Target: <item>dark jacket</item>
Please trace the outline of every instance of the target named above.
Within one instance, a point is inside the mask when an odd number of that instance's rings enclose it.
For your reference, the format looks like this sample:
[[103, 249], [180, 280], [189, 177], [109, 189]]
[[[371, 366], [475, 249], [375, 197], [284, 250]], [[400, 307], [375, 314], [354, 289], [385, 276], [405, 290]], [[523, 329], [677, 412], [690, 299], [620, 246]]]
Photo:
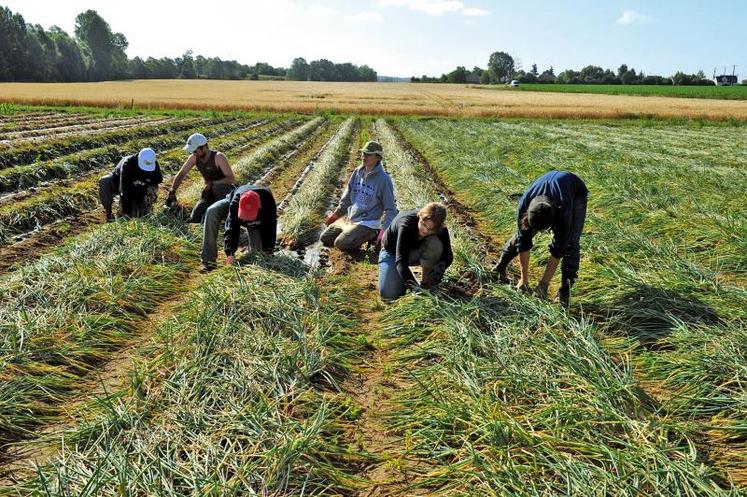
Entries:
[[[249, 229], [259, 229], [261, 238], [263, 251], [270, 253], [274, 252], [277, 228], [277, 209], [275, 200], [270, 189], [247, 184], [234, 189], [230, 196], [229, 209], [225, 224], [224, 247], [227, 256], [233, 256], [238, 247], [241, 226]], [[261, 204], [257, 219], [251, 222], [242, 221], [238, 216], [240, 195], [251, 190], [256, 191], [260, 197]]]
[[157, 188], [159, 184], [163, 182], [163, 177], [158, 163], [156, 160], [156, 166], [154, 171], [150, 172], [143, 171], [138, 165], [138, 156], [137, 154], [123, 157], [115, 168], [112, 174], [113, 181], [119, 188], [121, 210], [124, 215], [131, 215], [134, 207], [145, 198], [148, 188], [153, 187]]
[[[395, 256], [395, 263], [399, 274], [408, 286], [416, 285], [417, 281], [409, 268], [409, 256], [411, 251], [418, 247], [421, 241], [419, 238], [417, 210], [400, 212], [385, 231], [382, 248]], [[453, 261], [453, 257], [448, 230], [445, 226], [437, 236], [444, 246], [441, 260], [448, 268]]]
[[532, 249], [532, 239], [535, 233], [531, 229], [523, 230], [521, 226], [521, 220], [529, 205], [534, 198], [543, 195], [549, 197], [554, 209], [554, 221], [551, 227], [554, 236], [549, 248], [553, 257], [561, 258], [568, 244], [570, 235], [575, 201], [579, 198], [586, 198], [588, 194], [588, 189], [582, 180], [573, 173], [555, 170], [545, 174], [536, 180], [532, 184], [519, 200], [517, 211], [517, 220], [518, 230], [516, 240], [519, 251], [523, 252]]

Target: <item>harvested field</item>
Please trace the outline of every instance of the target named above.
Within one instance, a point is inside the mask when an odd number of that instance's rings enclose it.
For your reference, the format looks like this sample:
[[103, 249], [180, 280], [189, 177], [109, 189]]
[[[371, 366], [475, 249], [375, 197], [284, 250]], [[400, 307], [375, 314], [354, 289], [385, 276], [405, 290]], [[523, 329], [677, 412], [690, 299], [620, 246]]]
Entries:
[[[148, 118], [165, 121], [95, 133], [40, 137], [38, 159], [32, 146], [21, 147], [0, 172], [7, 197], [0, 201], [0, 366], [0, 495], [392, 495], [621, 495], [744, 496], [747, 483], [745, 378], [747, 373], [747, 212], [741, 199], [747, 186], [747, 136], [741, 123], [676, 122], [661, 120], [506, 120], [329, 115], [213, 114], [183, 116], [155, 113]], [[160, 206], [146, 218], [101, 223], [94, 183], [119, 154], [151, 143], [157, 146], [167, 186], [186, 156], [180, 147], [193, 128], [211, 133], [211, 147], [225, 151], [239, 182], [261, 182], [281, 201], [279, 234], [297, 250], [239, 256], [239, 264], [206, 274], [197, 272], [202, 231]], [[315, 235], [367, 139], [380, 140], [401, 211], [438, 199], [447, 205], [454, 260], [441, 286], [384, 304], [378, 297], [375, 247], [350, 255], [319, 250]], [[499, 284], [491, 270], [502, 242], [515, 229], [515, 201], [533, 178], [555, 167], [577, 172], [591, 189], [579, 277], [570, 310]], [[191, 172], [178, 194], [185, 209], [198, 200], [204, 181]], [[547, 258], [547, 235], [539, 234], [533, 251], [532, 278], [536, 281]], [[30, 109], [40, 122], [66, 117]], [[432, 88], [427, 100], [451, 106]], [[23, 121], [16, 115], [0, 117], [0, 122]]]
[[487, 91], [466, 85], [442, 84], [342, 83], [272, 81], [139, 80], [116, 82], [57, 84], [35, 83], [0, 83], [0, 102], [66, 105], [90, 105], [108, 107], [207, 109], [294, 112], [311, 112], [329, 110], [346, 113], [405, 115], [432, 115], [494, 117], [592, 118], [649, 117], [726, 120], [747, 120], [747, 101], [657, 97], [642, 97], [622, 95], [580, 95], [546, 92]]

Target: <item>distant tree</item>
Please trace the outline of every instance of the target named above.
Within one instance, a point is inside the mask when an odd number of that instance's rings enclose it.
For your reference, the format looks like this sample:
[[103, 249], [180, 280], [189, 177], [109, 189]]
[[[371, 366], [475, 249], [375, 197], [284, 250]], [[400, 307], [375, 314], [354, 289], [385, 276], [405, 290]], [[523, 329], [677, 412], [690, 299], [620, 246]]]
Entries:
[[89, 49], [92, 60], [90, 71], [91, 78], [95, 80], [112, 79], [121, 69], [122, 61], [127, 59], [124, 50], [127, 46], [127, 39], [120, 33], [113, 34], [108, 24], [95, 10], [89, 10], [76, 16], [75, 25], [75, 35]]
[[537, 65], [536, 63], [533, 63], [531, 67], [531, 69], [529, 73], [530, 74], [536, 79], [539, 75]]
[[198, 76], [194, 66], [194, 59], [192, 50], [188, 50], [181, 56], [183, 57], [177, 59], [176, 63], [178, 67], [178, 77], [181, 79], [194, 79]]
[[467, 72], [464, 66], [458, 66], [455, 70], [447, 74], [447, 78], [446, 82], [451, 83], [466, 83], [467, 77]]
[[149, 76], [147, 67], [146, 67], [145, 63], [141, 58], [136, 56], [136, 57], [130, 60], [128, 64], [128, 71], [130, 75], [133, 79], [148, 79]]
[[57, 57], [56, 56], [55, 67], [56, 81], [66, 82], [79, 81], [84, 80], [86, 75], [86, 67], [79, 47], [75, 40], [70, 37], [67, 33], [57, 26], [52, 26], [49, 31], [49, 36], [53, 40]]
[[372, 82], [378, 81], [377, 80], [378, 75], [376, 71], [367, 65], [363, 65], [358, 67], [359, 81]]
[[494, 78], [491, 70], [484, 70], [480, 76], [480, 83], [483, 84], [490, 84], [493, 82]]
[[556, 76], [555, 76], [553, 67], [551, 66], [550, 68], [544, 71], [540, 74], [538, 78], [538, 82], [543, 83], [555, 83], [556, 79]]
[[489, 68], [496, 77], [498, 82], [505, 82], [509, 80], [515, 68], [514, 60], [508, 53], [502, 52], [495, 52], [490, 55], [488, 65]]
[[294, 59], [291, 65], [286, 74], [286, 80], [307, 81], [309, 78], [309, 65], [304, 58], [299, 57]]

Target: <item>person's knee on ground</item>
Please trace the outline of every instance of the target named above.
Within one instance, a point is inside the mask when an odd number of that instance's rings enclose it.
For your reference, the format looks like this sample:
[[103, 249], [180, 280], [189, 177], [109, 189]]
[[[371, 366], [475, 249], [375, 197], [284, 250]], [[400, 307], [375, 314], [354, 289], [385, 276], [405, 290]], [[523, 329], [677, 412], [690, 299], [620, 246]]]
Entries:
[[420, 264], [422, 268], [422, 273], [421, 286], [424, 288], [431, 288], [438, 285], [442, 278], [446, 268], [441, 262], [443, 251], [443, 244], [439, 238], [435, 236], [430, 236], [422, 241], [420, 253]]
[[359, 225], [351, 225], [345, 227], [339, 235], [334, 239], [334, 246], [340, 250], [345, 251], [354, 251], [360, 249], [364, 243], [374, 240], [377, 234], [377, 231], [371, 228]]
[[333, 224], [325, 228], [325, 229], [320, 236], [320, 240], [324, 246], [329, 247], [333, 247], [336, 238], [338, 237], [342, 230]]

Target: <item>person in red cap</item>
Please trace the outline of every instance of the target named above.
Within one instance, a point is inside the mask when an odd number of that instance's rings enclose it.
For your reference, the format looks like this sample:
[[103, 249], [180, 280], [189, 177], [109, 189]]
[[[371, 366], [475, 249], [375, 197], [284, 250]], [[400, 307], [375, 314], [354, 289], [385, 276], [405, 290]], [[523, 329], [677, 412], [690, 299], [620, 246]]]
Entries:
[[217, 236], [221, 220], [225, 219], [225, 226], [224, 245], [226, 256], [226, 264], [233, 264], [235, 260], [235, 253], [238, 247], [240, 232], [242, 226], [247, 228], [249, 241], [248, 252], [261, 250], [271, 254], [274, 250], [277, 228], [277, 206], [271, 191], [267, 188], [248, 184], [237, 188], [227, 197], [209, 207], [205, 216], [204, 233], [201, 257], [202, 261], [201, 271], [210, 271], [216, 267], [217, 251]]

